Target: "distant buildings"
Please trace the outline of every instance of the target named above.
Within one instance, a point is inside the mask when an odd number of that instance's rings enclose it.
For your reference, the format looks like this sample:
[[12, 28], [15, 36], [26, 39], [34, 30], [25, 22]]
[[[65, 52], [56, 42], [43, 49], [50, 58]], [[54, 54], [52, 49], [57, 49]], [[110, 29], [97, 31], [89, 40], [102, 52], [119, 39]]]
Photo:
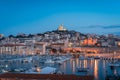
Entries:
[[4, 37], [4, 34], [0, 34], [0, 39]]
[[[77, 32], [73, 30], [70, 31], [63, 27], [63, 25], [60, 25], [57, 29], [57, 30], [45, 32], [46, 33], [31, 34], [27, 35], [23, 33], [19, 34], [16, 36], [11, 35], [8, 37], [3, 38], [5, 39], [0, 39], [0, 53], [19, 54], [32, 55], [37, 54], [41, 55], [52, 52], [53, 51], [54, 53], [65, 52], [85, 52], [92, 52], [96, 53], [100, 52], [110, 52], [109, 48], [114, 47], [120, 47], [120, 36], [116, 36], [112, 34], [108, 35], [109, 36], [104, 35], [88, 34], [83, 34], [79, 32]], [[1, 34], [0, 33], [0, 38], [2, 38], [5, 36]], [[111, 49], [111, 53], [113, 51], [115, 51]]]
[[33, 54], [44, 55], [46, 52], [46, 43], [42, 42], [37, 42], [27, 41], [29, 42], [21, 43], [7, 43], [0, 45], [0, 53], [3, 54], [3, 53], [8, 54], [13, 54], [11, 55], [15, 54], [26, 55], [35, 55]]
[[102, 41], [101, 44], [102, 47], [108, 47], [109, 43], [106, 41]]
[[115, 45], [120, 47], [120, 41], [117, 41], [116, 40]]
[[89, 38], [84, 39], [81, 43], [80, 42], [81, 46], [95, 46], [97, 42], [97, 39]]

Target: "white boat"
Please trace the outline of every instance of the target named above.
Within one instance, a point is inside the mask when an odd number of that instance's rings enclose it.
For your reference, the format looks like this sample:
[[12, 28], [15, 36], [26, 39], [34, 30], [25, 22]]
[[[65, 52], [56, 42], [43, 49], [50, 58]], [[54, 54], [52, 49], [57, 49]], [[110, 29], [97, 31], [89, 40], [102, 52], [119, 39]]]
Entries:
[[89, 70], [89, 68], [82, 68], [78, 67], [76, 68], [78, 72], [88, 72]]
[[50, 59], [47, 59], [45, 62], [46, 64], [50, 64], [48, 63], [53, 64], [54, 62], [54, 61]]
[[113, 62], [108, 65], [111, 67], [120, 67], [120, 63], [117, 62]]
[[10, 71], [2, 69], [1, 71], [2, 73], [6, 73]]
[[116, 63], [112, 63], [108, 66], [110, 66], [113, 67], [111, 66], [116, 67], [120, 67], [120, 64]]
[[21, 61], [24, 63], [30, 63], [32, 60], [32, 58], [25, 58]]
[[62, 61], [59, 60], [55, 61], [55, 63], [62, 64], [64, 62]]
[[54, 60], [55, 63], [61, 64], [65, 61], [66, 61], [64, 57], [56, 57]]
[[71, 57], [63, 56], [62, 55], [62, 60], [65, 61], [69, 60], [70, 58]]
[[34, 67], [25, 72], [26, 73], [40, 73], [41, 72], [41, 68], [39, 67]]
[[22, 68], [16, 68], [11, 71], [12, 72], [24, 72], [26, 70]]
[[40, 59], [39, 62], [41, 63], [45, 63], [46, 60], [44, 59]]
[[36, 67], [35, 71], [37, 72], [41, 72], [41, 68], [40, 67]]
[[94, 59], [100, 59], [100, 57], [99, 56], [95, 56]]
[[56, 68], [52, 67], [46, 67], [42, 69], [41, 70], [40, 74], [52, 74], [56, 72]]
[[25, 73], [29, 74], [33, 73], [31, 74], [54, 74], [55, 73], [57, 69], [53, 67], [46, 67], [41, 69], [40, 67], [36, 67], [32, 68], [25, 72]]
[[[108, 65], [112, 68], [116, 67], [120, 67], [120, 62], [117, 61], [117, 63], [114, 58], [113, 62], [112, 62]], [[116, 53], [115, 51], [113, 54], [113, 59], [114, 57], [114, 56]]]

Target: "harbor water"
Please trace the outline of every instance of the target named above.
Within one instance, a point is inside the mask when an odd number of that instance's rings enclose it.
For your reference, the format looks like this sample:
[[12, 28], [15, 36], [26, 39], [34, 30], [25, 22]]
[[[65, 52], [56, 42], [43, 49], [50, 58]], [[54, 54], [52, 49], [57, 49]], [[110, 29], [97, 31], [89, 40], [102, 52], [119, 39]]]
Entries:
[[[14, 69], [20, 69], [20, 68], [25, 70], [25, 71], [28, 70], [35, 66], [36, 65], [42, 68], [44, 67], [48, 67], [47, 66], [56, 68], [57, 70], [65, 74], [73, 74], [82, 76], [83, 75], [93, 75], [95, 80], [105, 80], [105, 77], [108, 75], [120, 75], [120, 67], [116, 67], [115, 69], [111, 69], [109, 65], [110, 61], [111, 62], [110, 60], [96, 59], [84, 59], [74, 58], [70, 58], [70, 59], [65, 61], [61, 64], [49, 63], [44, 63], [40, 62], [40, 58], [38, 58], [42, 56], [33, 56], [32, 59], [34, 59], [30, 62], [25, 62], [15, 59], [17, 60], [0, 60], [0, 71], [4, 70], [2, 69], [7, 70], [11, 70], [11, 72], [14, 72]], [[81, 72], [77, 71], [77, 67], [82, 68], [86, 68], [89, 70], [86, 72]], [[23, 72], [21, 73], [24, 73], [24, 70]]]

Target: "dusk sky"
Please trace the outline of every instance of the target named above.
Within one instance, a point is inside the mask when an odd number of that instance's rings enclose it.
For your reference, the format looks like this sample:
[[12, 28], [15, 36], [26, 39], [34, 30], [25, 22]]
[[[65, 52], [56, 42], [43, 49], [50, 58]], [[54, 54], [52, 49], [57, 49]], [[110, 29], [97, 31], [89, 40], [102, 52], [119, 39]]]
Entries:
[[3, 35], [7, 36], [11, 34], [15, 35], [19, 33], [27, 33], [25, 34], [34, 33], [40, 33], [53, 30], [56, 30], [60, 24], [64, 24], [65, 28], [66, 28], [69, 30], [75, 30], [84, 33], [92, 33], [103, 34], [107, 34], [111, 33], [118, 34], [120, 33], [120, 0], [0, 0], [0, 33], [5, 34]]

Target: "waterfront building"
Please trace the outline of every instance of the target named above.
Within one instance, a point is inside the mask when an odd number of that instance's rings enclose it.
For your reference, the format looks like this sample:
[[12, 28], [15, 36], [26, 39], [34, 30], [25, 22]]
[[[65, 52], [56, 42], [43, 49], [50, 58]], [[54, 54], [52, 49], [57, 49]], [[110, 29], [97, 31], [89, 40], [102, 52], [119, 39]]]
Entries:
[[60, 49], [64, 48], [65, 47], [65, 43], [51, 43], [50, 46], [52, 50], [51, 53], [55, 53], [56, 54], [60, 53]]
[[23, 43], [17, 43], [19, 42], [14, 43], [10, 42], [8, 43], [0, 44], [0, 54], [10, 54], [13, 55], [15, 54], [24, 55], [22, 54], [27, 55], [32, 55], [37, 54], [42, 55], [46, 53], [46, 43], [44, 42], [36, 42], [33, 40], [25, 40], [25, 42]]
[[[0, 40], [0, 53], [7, 53], [11, 51], [8, 49], [12, 48], [11, 53], [13, 52], [13, 54], [23, 54], [23, 53], [27, 55], [35, 54], [39, 54], [41, 55], [46, 53], [47, 52], [48, 54], [50, 50], [51, 52], [51, 48], [56, 50], [63, 49], [63, 51], [69, 51], [70, 50], [74, 52], [90, 52], [99, 53], [97, 52], [103, 53], [104, 51], [106, 52], [110, 52], [110, 50], [106, 49], [110, 47], [109, 46], [113, 47], [114, 46], [120, 46], [120, 37], [116, 37], [112, 35], [107, 36], [101, 35], [101, 36], [94, 34], [83, 34], [79, 32], [73, 30], [69, 31], [62, 25], [60, 25], [57, 30], [52, 31], [48, 31], [44, 33], [32, 34], [27, 35], [23, 33], [16, 36], [11, 35], [11, 36], [5, 38]], [[105, 50], [100, 50], [102, 49], [97, 50], [93, 50], [95, 49], [99, 47], [106, 47]], [[79, 48], [79, 47], [85, 47], [80, 49]], [[47, 51], [46, 47], [49, 48]], [[70, 48], [72, 49], [67, 49]], [[94, 48], [95, 46], [96, 48]], [[1, 36], [2, 38], [2, 35]], [[22, 44], [24, 45], [21, 45]], [[86, 47], [88, 48], [85, 48]], [[81, 50], [82, 49], [84, 50]]]
[[35, 50], [35, 53], [41, 55], [47, 54], [46, 53], [46, 47], [47, 43], [43, 42], [35, 42], [35, 48], [34, 46]]
[[0, 54], [5, 54], [3, 53], [8, 54], [13, 54], [11, 55], [18, 54], [22, 54], [23, 52], [23, 50], [25, 46], [25, 44], [17, 43], [15, 44], [11, 43], [7, 44], [9, 43], [0, 45]]

